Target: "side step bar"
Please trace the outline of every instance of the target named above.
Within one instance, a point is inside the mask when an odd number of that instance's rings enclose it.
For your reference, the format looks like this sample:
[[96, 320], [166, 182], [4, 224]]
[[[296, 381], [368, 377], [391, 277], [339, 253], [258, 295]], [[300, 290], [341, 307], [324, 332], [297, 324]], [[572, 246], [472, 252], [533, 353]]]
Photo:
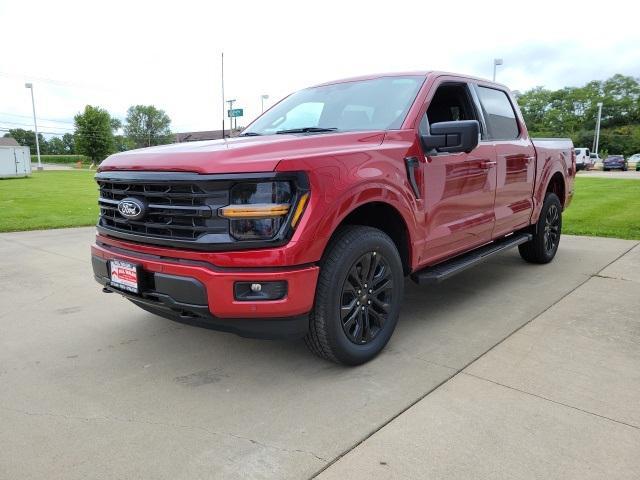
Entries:
[[518, 233], [493, 242], [489, 244], [436, 265], [428, 267], [412, 274], [411, 277], [417, 284], [422, 285], [432, 284], [440, 282], [458, 273], [476, 265], [486, 260], [495, 255], [532, 240], [532, 235], [528, 233]]

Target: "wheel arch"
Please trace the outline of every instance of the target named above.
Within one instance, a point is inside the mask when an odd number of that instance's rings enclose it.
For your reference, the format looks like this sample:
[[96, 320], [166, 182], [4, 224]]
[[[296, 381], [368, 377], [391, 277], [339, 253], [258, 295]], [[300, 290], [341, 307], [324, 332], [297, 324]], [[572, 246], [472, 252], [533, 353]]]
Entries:
[[388, 235], [394, 243], [399, 253], [403, 268], [404, 274], [407, 275], [411, 272], [412, 253], [410, 232], [405, 219], [397, 208], [389, 203], [381, 200], [375, 200], [361, 204], [349, 211], [335, 227], [331, 236], [324, 250], [323, 257], [332, 242], [337, 232], [343, 227], [349, 225], [359, 225], [368, 226], [379, 229]]

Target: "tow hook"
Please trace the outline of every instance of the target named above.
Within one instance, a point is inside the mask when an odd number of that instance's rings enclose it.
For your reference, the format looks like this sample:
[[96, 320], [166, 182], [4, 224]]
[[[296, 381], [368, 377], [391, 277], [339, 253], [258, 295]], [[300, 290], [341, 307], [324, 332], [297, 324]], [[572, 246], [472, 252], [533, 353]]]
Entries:
[[103, 287], [102, 292], [105, 293], [113, 293], [112, 290], [109, 289], [105, 287]]

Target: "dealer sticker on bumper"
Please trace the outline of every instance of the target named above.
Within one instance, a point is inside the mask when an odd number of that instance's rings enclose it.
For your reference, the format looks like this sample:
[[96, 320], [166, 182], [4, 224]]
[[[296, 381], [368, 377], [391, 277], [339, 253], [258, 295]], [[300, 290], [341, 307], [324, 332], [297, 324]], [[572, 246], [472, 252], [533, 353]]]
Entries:
[[111, 284], [114, 287], [134, 293], [139, 293], [138, 274], [138, 265], [132, 264], [131, 263], [118, 260], [110, 260]]

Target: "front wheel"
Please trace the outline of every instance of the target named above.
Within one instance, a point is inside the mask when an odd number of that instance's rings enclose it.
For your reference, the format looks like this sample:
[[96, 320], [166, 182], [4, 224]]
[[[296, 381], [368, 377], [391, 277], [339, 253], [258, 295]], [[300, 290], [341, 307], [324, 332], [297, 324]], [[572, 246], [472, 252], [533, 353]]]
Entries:
[[329, 246], [323, 259], [317, 287], [315, 304], [310, 316], [309, 332], [305, 338], [305, 342], [311, 351], [322, 358], [348, 365], [356, 365], [364, 363], [375, 357], [386, 345], [394, 330], [397, 323], [404, 286], [404, 273], [398, 250], [389, 236], [377, 229], [364, 226], [348, 226], [339, 230]]
[[536, 227], [536, 232], [533, 236], [532, 240], [519, 246], [519, 252], [522, 258], [528, 262], [542, 264], [548, 263], [554, 258], [558, 248], [560, 240], [562, 225], [562, 206], [558, 197], [555, 193], [546, 193], [545, 200]]

